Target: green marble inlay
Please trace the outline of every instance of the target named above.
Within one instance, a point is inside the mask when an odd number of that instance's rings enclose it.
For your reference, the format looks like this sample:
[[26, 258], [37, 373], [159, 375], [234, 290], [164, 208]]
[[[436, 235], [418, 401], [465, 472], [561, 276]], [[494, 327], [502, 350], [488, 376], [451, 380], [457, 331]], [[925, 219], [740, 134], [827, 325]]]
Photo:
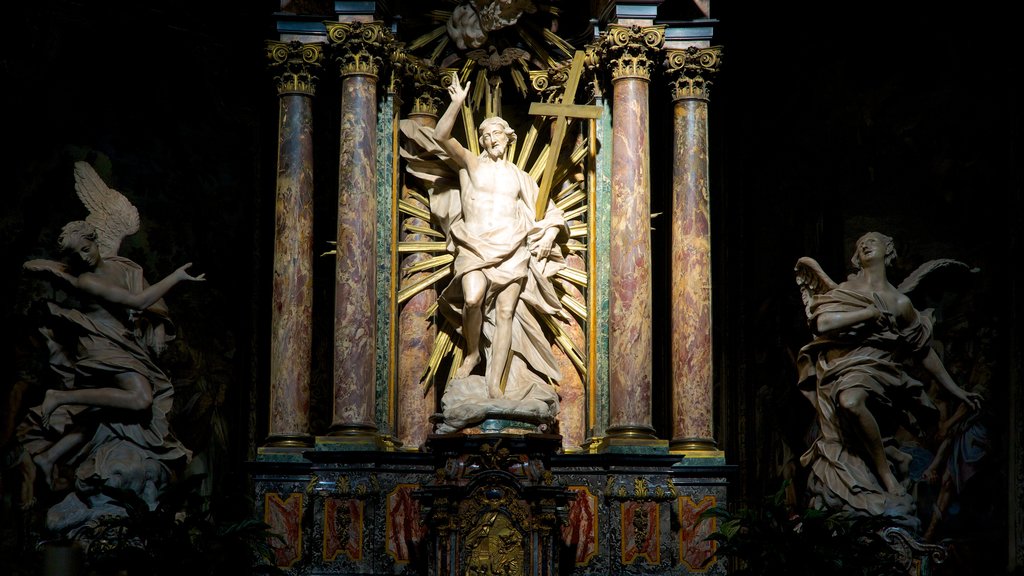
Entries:
[[596, 398], [594, 430], [593, 435], [602, 436], [609, 421], [609, 368], [608, 364], [609, 346], [608, 331], [609, 327], [610, 261], [611, 202], [611, 154], [612, 132], [611, 121], [612, 113], [609, 103], [598, 97], [597, 104], [603, 106], [603, 112], [596, 122], [599, 147], [596, 159], [596, 187], [595, 194], [596, 238], [592, 239], [596, 255], [596, 274], [596, 346], [596, 373], [594, 381], [596, 386]]
[[393, 95], [387, 94], [380, 102], [377, 118], [376, 133], [377, 218], [376, 251], [376, 291], [377, 297], [375, 359], [376, 423], [381, 434], [390, 434], [393, 427], [392, 418], [388, 413], [390, 385], [388, 380], [393, 359], [391, 355], [391, 303], [396, 291], [391, 284], [392, 230], [393, 217], [392, 212], [393, 166], [393, 118], [394, 102]]
[[303, 455], [308, 448], [297, 451], [278, 451], [271, 449], [261, 449], [256, 458], [256, 462], [277, 462], [290, 463], [292, 462], [305, 463], [309, 462]]
[[702, 466], [723, 466], [727, 464], [724, 455], [720, 455], [704, 457], [687, 454], [681, 461], [673, 465], [673, 467]]
[[600, 449], [602, 453], [630, 454], [645, 455], [650, 455], [669, 454], [669, 449], [667, 443], [663, 445], [655, 445], [639, 444], [635, 445], [627, 444], [618, 444], [612, 443]]

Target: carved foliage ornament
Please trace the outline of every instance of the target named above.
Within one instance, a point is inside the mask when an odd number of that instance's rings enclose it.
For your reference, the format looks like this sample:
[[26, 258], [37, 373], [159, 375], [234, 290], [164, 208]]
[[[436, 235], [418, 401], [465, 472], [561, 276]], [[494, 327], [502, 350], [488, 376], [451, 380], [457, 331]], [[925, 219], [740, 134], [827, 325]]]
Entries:
[[394, 39], [390, 29], [380, 21], [367, 23], [359, 22], [345, 23], [325, 22], [329, 38], [335, 50], [334, 58], [339, 67], [339, 71], [342, 76], [357, 75], [365, 75], [377, 78], [383, 63], [383, 57], [393, 49]]
[[323, 46], [319, 43], [305, 44], [297, 41], [287, 42], [268, 41], [266, 45], [267, 55], [277, 88], [278, 95], [297, 93], [311, 96], [315, 95], [317, 76], [323, 60]]
[[602, 42], [612, 73], [613, 80], [624, 78], [638, 78], [649, 80], [655, 64], [654, 56], [660, 51], [664, 41], [665, 25], [646, 27], [617, 25], [611, 24], [603, 35]]
[[670, 76], [670, 84], [673, 100], [688, 99], [708, 99], [713, 76], [718, 72], [722, 59], [722, 49], [719, 45], [707, 48], [690, 47], [679, 50], [668, 50], [665, 64], [666, 70]]

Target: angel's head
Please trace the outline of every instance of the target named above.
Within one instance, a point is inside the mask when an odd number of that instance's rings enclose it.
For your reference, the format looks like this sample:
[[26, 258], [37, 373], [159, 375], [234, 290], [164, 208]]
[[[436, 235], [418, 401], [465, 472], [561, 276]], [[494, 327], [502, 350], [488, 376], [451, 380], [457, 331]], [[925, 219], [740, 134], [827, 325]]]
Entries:
[[507, 149], [508, 145], [516, 141], [516, 133], [502, 117], [493, 116], [482, 121], [478, 128], [480, 146], [491, 159], [503, 158]]
[[71, 263], [77, 265], [83, 265], [92, 268], [98, 265], [100, 260], [100, 253], [97, 241], [97, 231], [93, 225], [85, 221], [71, 221], [64, 226], [58, 238], [58, 245], [63, 253], [72, 256]]
[[862, 262], [865, 257], [870, 255], [875, 250], [881, 249], [884, 250], [884, 265], [887, 267], [896, 256], [896, 252], [893, 239], [890, 237], [881, 233], [872, 231], [866, 233], [859, 238], [855, 244], [854, 251], [851, 261], [854, 267], [859, 271], [862, 267]]

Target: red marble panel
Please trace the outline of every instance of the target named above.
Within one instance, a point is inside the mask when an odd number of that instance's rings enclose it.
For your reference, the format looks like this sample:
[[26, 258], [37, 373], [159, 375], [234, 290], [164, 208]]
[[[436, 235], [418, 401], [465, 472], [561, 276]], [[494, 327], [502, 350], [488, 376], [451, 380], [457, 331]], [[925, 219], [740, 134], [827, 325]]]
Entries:
[[706, 564], [707, 560], [714, 556], [718, 545], [714, 542], [705, 539], [717, 529], [717, 520], [713, 518], [698, 520], [700, 515], [717, 504], [717, 499], [712, 495], [706, 495], [697, 502], [689, 495], [679, 497], [678, 501], [679, 515], [679, 562], [687, 567], [690, 573], [707, 571], [711, 567], [710, 563]]
[[630, 501], [621, 504], [621, 560], [624, 565], [630, 565], [642, 558], [645, 563], [655, 565], [660, 564], [660, 517], [658, 504], [654, 502], [643, 502]]
[[357, 499], [325, 498], [324, 503], [323, 519], [324, 523], [323, 538], [323, 561], [328, 562], [334, 561], [343, 552], [350, 560], [357, 561], [363, 560], [363, 533], [364, 529], [363, 516], [364, 502]]
[[567, 547], [575, 552], [575, 564], [579, 566], [588, 564], [593, 556], [599, 552], [598, 517], [599, 510], [597, 495], [590, 493], [588, 486], [569, 486], [568, 489], [576, 493], [576, 498], [570, 502], [567, 524], [562, 528], [562, 538]]
[[411, 550], [426, 536], [426, 528], [420, 521], [420, 510], [418, 502], [412, 497], [412, 492], [420, 487], [416, 484], [399, 484], [387, 497], [387, 511], [385, 535], [385, 552], [399, 564], [409, 563], [412, 558]]
[[264, 500], [264, 521], [274, 533], [280, 535], [283, 540], [271, 539], [269, 543], [273, 550], [277, 567], [286, 568], [291, 566], [302, 558], [302, 537], [301, 524], [303, 501], [303, 494], [293, 493], [283, 499], [279, 493], [266, 493]]

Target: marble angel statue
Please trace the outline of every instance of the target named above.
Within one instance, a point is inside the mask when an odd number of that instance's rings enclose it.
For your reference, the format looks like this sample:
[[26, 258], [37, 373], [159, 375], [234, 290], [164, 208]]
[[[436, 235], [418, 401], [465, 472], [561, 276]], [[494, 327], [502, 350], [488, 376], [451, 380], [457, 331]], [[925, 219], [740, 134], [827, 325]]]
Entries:
[[57, 241], [63, 260], [32, 260], [24, 263], [25, 270], [42, 275], [71, 297], [63, 302], [47, 302], [49, 314], [41, 332], [46, 335], [51, 367], [59, 376], [60, 386], [46, 390], [41, 405], [32, 408], [18, 431], [27, 458], [31, 457], [37, 485], [47, 486], [58, 495], [67, 490], [66, 497], [47, 511], [46, 528], [58, 534], [71, 537], [104, 514], [125, 514], [102, 490], [103, 485], [133, 491], [154, 507], [157, 494], [177, 470], [190, 460], [192, 452], [174, 437], [168, 418], [172, 405], [173, 385], [155, 361], [174, 334], [163, 296], [180, 281], [204, 281], [204, 275], [192, 276], [187, 263], [153, 285], [148, 283], [139, 264], [118, 255], [121, 240], [139, 230], [139, 213], [126, 197], [106, 184], [88, 162], [75, 162], [76, 193], [90, 213], [85, 221], [72, 221], [64, 226]]
[[919, 527], [914, 501], [908, 490], [910, 456], [900, 451], [894, 437], [898, 428], [912, 429], [933, 424], [937, 413], [924, 385], [911, 374], [924, 374], [973, 411], [980, 407], [981, 395], [965, 391], [953, 381], [932, 345], [933, 322], [930, 310], [919, 311], [907, 296], [925, 276], [939, 269], [968, 269], [964, 263], [948, 259], [932, 260], [918, 267], [897, 287], [890, 283], [886, 269], [896, 254], [892, 238], [877, 232], [868, 232], [856, 241], [852, 262], [856, 271], [840, 284], [832, 281], [813, 258], [803, 257], [796, 262], [795, 272], [813, 339], [801, 349], [798, 357], [799, 387], [817, 412], [818, 436], [800, 459], [809, 472], [807, 485], [814, 507], [842, 508], [861, 515], [891, 518], [894, 524], [915, 532]]

